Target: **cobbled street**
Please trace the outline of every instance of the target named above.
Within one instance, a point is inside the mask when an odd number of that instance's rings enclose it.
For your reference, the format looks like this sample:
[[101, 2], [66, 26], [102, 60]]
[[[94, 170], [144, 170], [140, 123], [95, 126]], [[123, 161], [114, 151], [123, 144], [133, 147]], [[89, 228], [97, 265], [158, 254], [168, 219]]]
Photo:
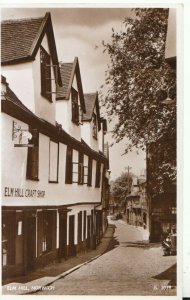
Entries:
[[115, 244], [114, 248], [95, 260], [87, 264], [65, 277], [56, 281], [52, 285], [52, 291], [48, 290], [41, 291], [35, 294], [78, 295], [176, 295], [176, 289], [171, 282], [171, 274], [175, 273], [176, 256], [164, 256], [160, 245], [146, 245], [138, 242], [143, 240], [146, 234], [146, 230], [127, 225], [123, 220], [118, 220], [116, 221], [109, 221], [110, 223], [115, 224], [116, 227], [114, 236]]

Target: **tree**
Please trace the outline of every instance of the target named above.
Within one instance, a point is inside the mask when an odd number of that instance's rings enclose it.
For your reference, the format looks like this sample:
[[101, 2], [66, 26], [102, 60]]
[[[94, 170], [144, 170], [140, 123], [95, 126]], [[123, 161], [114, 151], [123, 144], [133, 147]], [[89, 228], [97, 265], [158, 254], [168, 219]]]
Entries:
[[132, 176], [129, 172], [129, 175], [128, 172], [123, 172], [120, 176], [113, 181], [112, 180], [110, 189], [112, 197], [116, 200], [118, 204], [120, 204], [119, 203], [124, 205], [125, 204], [126, 196], [130, 193], [130, 189], [132, 180]]
[[155, 191], [166, 191], [163, 183], [166, 178], [169, 185], [175, 183], [176, 177], [176, 105], [165, 105], [161, 102], [168, 96], [175, 100], [176, 98], [176, 73], [165, 60], [165, 45], [167, 29], [168, 9], [157, 8], [149, 9], [134, 9], [135, 18], [126, 18], [124, 22], [125, 26], [125, 30], [118, 33], [112, 29], [112, 41], [104, 45], [110, 57], [111, 63], [107, 71], [106, 83], [108, 88], [108, 92], [103, 104], [106, 108], [108, 117], [111, 120], [115, 115], [118, 120], [113, 130], [113, 136], [117, 143], [127, 137], [129, 142], [126, 148], [125, 153], [131, 150], [134, 146], [146, 150], [151, 144], [151, 150], [156, 163], [157, 154], [159, 148], [159, 165], [156, 165], [154, 177], [156, 178], [155, 183]]

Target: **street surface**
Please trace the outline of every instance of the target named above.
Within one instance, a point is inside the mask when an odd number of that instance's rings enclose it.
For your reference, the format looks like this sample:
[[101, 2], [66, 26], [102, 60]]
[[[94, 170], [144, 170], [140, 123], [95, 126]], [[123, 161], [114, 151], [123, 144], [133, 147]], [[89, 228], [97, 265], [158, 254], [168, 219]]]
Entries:
[[[170, 278], [170, 272], [166, 270], [172, 267], [176, 262], [176, 256], [163, 256], [162, 248], [158, 245], [148, 245], [138, 244], [138, 242], [146, 238], [147, 233], [146, 230], [127, 225], [123, 220], [118, 220], [116, 221], [109, 221], [109, 223], [115, 224], [116, 228], [113, 241], [115, 244], [114, 248], [104, 254], [95, 260], [87, 264], [65, 277], [56, 281], [52, 285], [52, 291], [48, 290], [41, 291], [35, 294], [42, 295], [49, 294], [58, 295], [140, 295], [163, 295], [163, 296], [176, 294], [176, 288], [171, 287]], [[164, 274], [159, 275], [164, 272]], [[153, 277], [158, 276], [158, 278]]]

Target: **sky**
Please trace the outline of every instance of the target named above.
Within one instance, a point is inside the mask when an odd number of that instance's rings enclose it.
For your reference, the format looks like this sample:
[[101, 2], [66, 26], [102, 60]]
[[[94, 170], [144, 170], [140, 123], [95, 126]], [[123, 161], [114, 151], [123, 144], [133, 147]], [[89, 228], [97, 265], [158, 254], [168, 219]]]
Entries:
[[[100, 87], [104, 85], [105, 77], [105, 72], [109, 63], [109, 57], [106, 53], [102, 53], [104, 49], [101, 41], [107, 42], [111, 41], [112, 28], [117, 31], [124, 29], [123, 21], [125, 17], [131, 16], [133, 12], [128, 8], [6, 8], [2, 9], [1, 18], [3, 20], [8, 19], [38, 17], [44, 16], [48, 10], [51, 14], [55, 38], [59, 60], [65, 62], [72, 62], [74, 57], [78, 57], [80, 67], [83, 89], [85, 93], [100, 91]], [[127, 141], [123, 141], [110, 148], [110, 161], [111, 179], [113, 180], [117, 177], [130, 166], [131, 167], [130, 171], [136, 175], [140, 175], [145, 166], [145, 153], [140, 150], [138, 156], [136, 150], [133, 151], [126, 155], [122, 156], [124, 152]], [[113, 119], [112, 124], [108, 124], [108, 130], [107, 139], [110, 144], [113, 142], [112, 136], [110, 131], [115, 121]]]

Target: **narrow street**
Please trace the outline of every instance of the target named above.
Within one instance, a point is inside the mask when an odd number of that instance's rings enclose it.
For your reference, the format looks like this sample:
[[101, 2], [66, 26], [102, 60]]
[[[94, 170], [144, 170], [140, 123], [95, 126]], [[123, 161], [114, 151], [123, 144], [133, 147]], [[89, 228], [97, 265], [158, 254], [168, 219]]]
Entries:
[[113, 241], [113, 248], [95, 260], [87, 264], [65, 277], [56, 281], [47, 289], [36, 293], [40, 295], [50, 294], [63, 295], [176, 295], [176, 289], [174, 286], [175, 279], [171, 280], [175, 273], [176, 256], [168, 256], [164, 257], [160, 245], [150, 245], [140, 242], [145, 238], [146, 232], [145, 230], [127, 225], [123, 220], [118, 220], [116, 221], [109, 221], [110, 223], [115, 224], [116, 228]]

